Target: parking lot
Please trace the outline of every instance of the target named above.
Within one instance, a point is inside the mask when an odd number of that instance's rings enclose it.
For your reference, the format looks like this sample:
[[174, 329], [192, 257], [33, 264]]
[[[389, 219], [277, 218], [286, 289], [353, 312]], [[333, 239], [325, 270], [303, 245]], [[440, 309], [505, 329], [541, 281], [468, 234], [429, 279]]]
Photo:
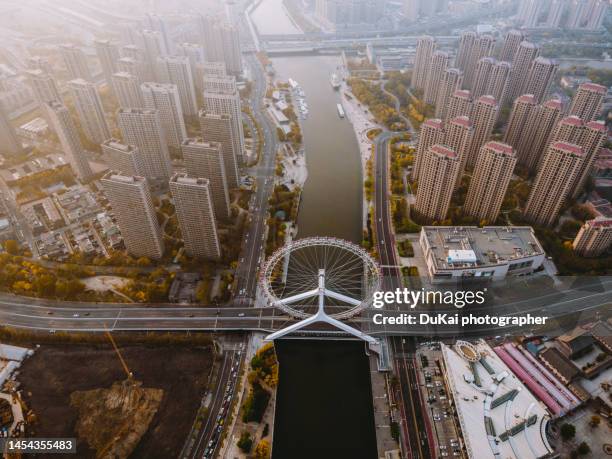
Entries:
[[438, 343], [425, 343], [417, 350], [417, 360], [419, 368], [419, 382], [422, 387], [421, 393], [423, 394], [426, 410], [423, 410], [430, 416], [430, 423], [433, 427], [434, 438], [436, 445], [437, 457], [448, 457], [461, 458], [465, 456], [462, 450], [462, 442], [453, 409], [442, 373], [442, 357]]

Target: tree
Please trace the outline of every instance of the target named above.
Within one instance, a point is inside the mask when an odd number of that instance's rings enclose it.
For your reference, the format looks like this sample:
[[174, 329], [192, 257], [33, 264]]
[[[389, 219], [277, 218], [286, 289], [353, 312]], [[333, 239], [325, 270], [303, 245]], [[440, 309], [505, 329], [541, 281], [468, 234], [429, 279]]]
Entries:
[[582, 442], [578, 447], [578, 449], [577, 450], [580, 455], [586, 455], [590, 453], [591, 451], [591, 450], [589, 446], [586, 442]]
[[270, 457], [270, 444], [268, 440], [264, 439], [257, 444], [257, 445], [254, 451], [254, 459], [269, 459]]
[[250, 452], [252, 447], [253, 441], [249, 432], [247, 431], [243, 431], [237, 443], [237, 445], [240, 449], [240, 450], [246, 454]]
[[564, 423], [561, 427], [560, 432], [562, 437], [564, 441], [567, 441], [575, 437], [576, 430], [574, 425], [568, 423]]
[[3, 242], [3, 247], [6, 252], [12, 255], [17, 255], [19, 252], [19, 245], [17, 241], [10, 239]]

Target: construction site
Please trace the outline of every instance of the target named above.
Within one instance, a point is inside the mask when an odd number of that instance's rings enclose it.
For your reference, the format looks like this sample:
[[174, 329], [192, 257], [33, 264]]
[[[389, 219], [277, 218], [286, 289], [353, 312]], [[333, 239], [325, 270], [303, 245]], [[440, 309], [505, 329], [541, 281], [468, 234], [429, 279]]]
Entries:
[[20, 367], [12, 383], [15, 387], [19, 406], [23, 407], [27, 420], [16, 418], [2, 399], [11, 401], [0, 393], [0, 423], [15, 427], [18, 419], [20, 431], [15, 436], [43, 438], [76, 438], [79, 458], [125, 458], [130, 457], [167, 458], [176, 454], [181, 448], [191, 428], [198, 406], [192, 401], [200, 399], [207, 388], [214, 357], [212, 347], [208, 345], [178, 345], [174, 343], [116, 343], [109, 333], [107, 339], [81, 343], [66, 342], [48, 343], [37, 346]]

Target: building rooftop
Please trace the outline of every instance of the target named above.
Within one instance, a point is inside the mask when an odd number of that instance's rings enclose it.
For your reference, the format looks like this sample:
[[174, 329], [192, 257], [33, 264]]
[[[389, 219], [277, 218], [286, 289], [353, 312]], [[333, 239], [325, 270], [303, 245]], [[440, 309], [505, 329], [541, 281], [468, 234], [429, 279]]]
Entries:
[[565, 117], [561, 120], [561, 124], [578, 126], [582, 126], [583, 124], [581, 118], [575, 115]]
[[543, 104], [544, 107], [548, 108], [557, 109], [561, 109], [562, 105], [562, 102], [558, 99], [550, 99]]
[[612, 227], [612, 218], [603, 217], [599, 217], [594, 219], [586, 221], [591, 227]]
[[503, 153], [514, 156], [514, 152], [513, 147], [505, 143], [494, 141], [490, 141], [485, 144], [485, 147], [489, 148], [498, 152]]
[[603, 120], [597, 120], [595, 121], [591, 121], [587, 123], [586, 124], [587, 127], [591, 129], [600, 131], [605, 132], [606, 128], [605, 124]]
[[489, 95], [483, 95], [478, 99], [478, 103], [482, 103], [493, 106], [498, 104], [496, 100], [493, 96]]
[[605, 94], [607, 91], [606, 87], [595, 83], [584, 83], [579, 86], [579, 89], [585, 89], [591, 91], [597, 92], [603, 94]]
[[428, 119], [423, 122], [423, 126], [425, 126], [435, 128], [439, 128], [439, 129], [443, 128], [443, 123], [441, 119], [435, 118], [430, 118], [432, 119]]
[[172, 177], [170, 181], [181, 184], [192, 185], [205, 185], [209, 183], [209, 180], [206, 178], [202, 178], [190, 177], [184, 173], [177, 173]]
[[459, 349], [457, 345], [452, 347], [442, 344], [441, 348], [444, 360], [448, 386], [454, 400], [469, 458], [484, 457], [542, 457], [553, 451], [542, 432], [550, 418], [546, 410], [531, 393], [484, 341], [473, 344], [465, 343], [477, 350], [466, 356], [465, 349]]
[[466, 98], [468, 99], [471, 98], [471, 92], [468, 90], [456, 90], [453, 94], [453, 96], [457, 97]]
[[[435, 262], [438, 269], [450, 269], [467, 264], [471, 266], [493, 266], [503, 264], [508, 261], [525, 257], [544, 254], [544, 251], [535, 236], [531, 227], [512, 227], [492, 226], [480, 228], [476, 227], [430, 226], [425, 226], [421, 228], [427, 239], [435, 257]], [[451, 255], [453, 251], [468, 251], [473, 253], [474, 261], [455, 260]]]
[[561, 150], [572, 153], [576, 155], [581, 156], [584, 154], [583, 150], [580, 146], [566, 142], [556, 142], [550, 146], [554, 147], [553, 148]]
[[536, 102], [535, 96], [532, 94], [525, 94], [523, 95], [522, 95], [515, 100], [518, 102], [535, 104]]
[[460, 116], [453, 118], [450, 122], [450, 123], [457, 124], [461, 125], [465, 127], [472, 127], [472, 125], [473, 125], [468, 116], [462, 115], [464, 116]]
[[430, 149], [433, 153], [450, 158], [456, 158], [457, 156], [456, 152], [452, 149], [446, 146], [437, 144], [430, 147]]
[[105, 146], [107, 146], [112, 148], [118, 150], [125, 152], [133, 151], [135, 148], [134, 146], [121, 143], [121, 142], [115, 139], [110, 139], [102, 143]]
[[564, 355], [555, 347], [550, 347], [539, 353], [538, 357], [552, 368], [567, 381], [571, 381], [580, 374], [579, 369]]

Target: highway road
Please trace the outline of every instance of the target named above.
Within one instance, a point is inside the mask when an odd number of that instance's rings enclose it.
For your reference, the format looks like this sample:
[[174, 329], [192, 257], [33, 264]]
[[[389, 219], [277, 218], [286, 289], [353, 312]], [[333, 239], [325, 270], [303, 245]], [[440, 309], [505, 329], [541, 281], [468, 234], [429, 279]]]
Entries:
[[236, 290], [237, 294], [234, 301], [249, 305], [255, 298], [258, 278], [257, 273], [265, 252], [266, 223], [268, 212], [268, 201], [274, 187], [274, 177], [275, 155], [277, 147], [276, 131], [272, 121], [268, 117], [263, 102], [267, 87], [265, 72], [255, 55], [249, 54], [247, 58], [253, 80], [252, 112], [262, 132], [264, 141], [262, 157], [259, 164], [253, 168], [256, 189], [252, 203], [252, 215], [250, 225], [246, 231], [241, 260], [236, 272], [237, 284]]
[[[389, 343], [393, 358], [396, 374], [399, 380], [399, 396], [401, 417], [402, 449], [404, 453], [404, 457], [424, 459], [431, 457], [427, 435], [426, 421], [421, 408], [421, 400], [416, 372], [415, 361], [416, 340], [413, 336], [406, 339], [398, 337], [391, 337]], [[389, 200], [389, 140], [398, 133], [383, 132], [376, 138], [375, 159], [375, 194], [374, 217], [377, 248], [382, 268], [383, 283], [382, 290], [393, 290], [403, 287], [395, 247], [395, 239]]]

